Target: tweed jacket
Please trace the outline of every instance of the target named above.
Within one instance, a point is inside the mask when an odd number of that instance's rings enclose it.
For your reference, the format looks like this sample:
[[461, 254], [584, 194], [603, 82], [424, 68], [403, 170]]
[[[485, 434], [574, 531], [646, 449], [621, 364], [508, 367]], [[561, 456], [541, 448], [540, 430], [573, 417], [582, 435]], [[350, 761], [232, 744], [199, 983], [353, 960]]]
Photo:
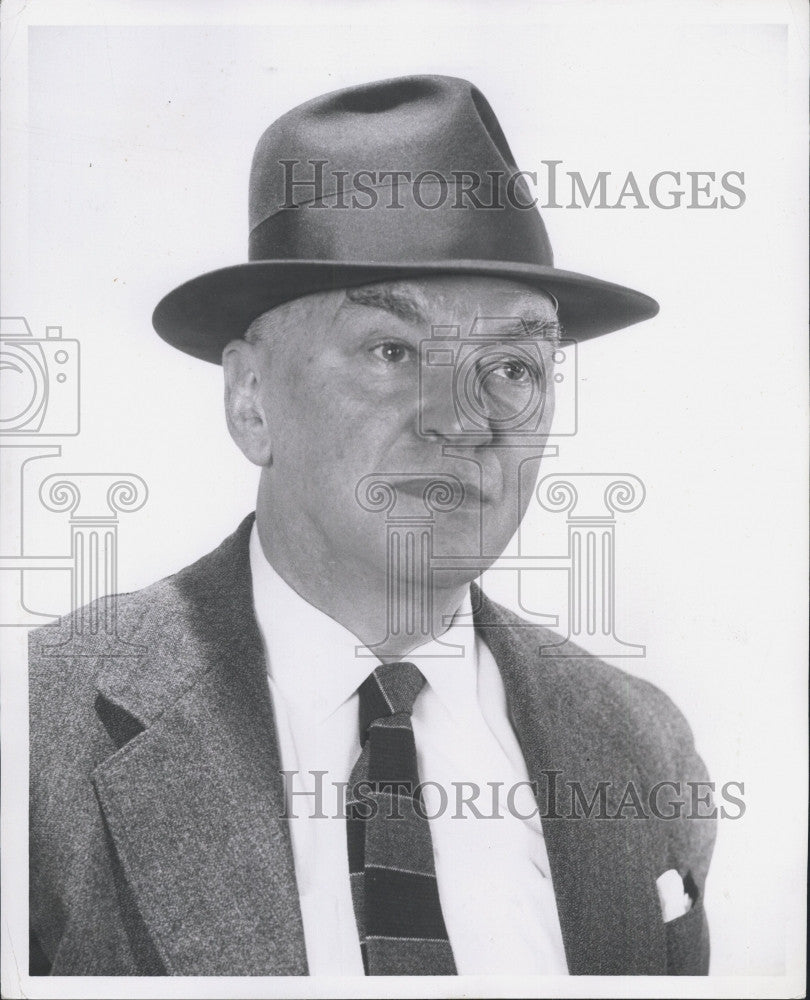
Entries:
[[[216, 550], [180, 572], [147, 588], [92, 606], [32, 634], [30, 644], [30, 895], [32, 975], [307, 975], [306, 953], [289, 833], [284, 816], [279, 754], [262, 641], [254, 614], [248, 552], [252, 515]], [[643, 802], [657, 783], [706, 779], [683, 716], [659, 689], [595, 659], [539, 655], [554, 637], [487, 600], [476, 587], [473, 600], [477, 626], [502, 672], [511, 717], [537, 792], [569, 969], [572, 974], [706, 974], [709, 936], [701, 898], [716, 831], [711, 820], [664, 819], [621, 807], [631, 783]], [[656, 878], [669, 868], [679, 870], [696, 901], [688, 912], [665, 925], [656, 891]], [[590, 799], [604, 781], [609, 811], [573, 814], [560, 790], [577, 781]], [[102, 614], [115, 614], [115, 638], [99, 624]], [[672, 813], [671, 796], [661, 815]]]

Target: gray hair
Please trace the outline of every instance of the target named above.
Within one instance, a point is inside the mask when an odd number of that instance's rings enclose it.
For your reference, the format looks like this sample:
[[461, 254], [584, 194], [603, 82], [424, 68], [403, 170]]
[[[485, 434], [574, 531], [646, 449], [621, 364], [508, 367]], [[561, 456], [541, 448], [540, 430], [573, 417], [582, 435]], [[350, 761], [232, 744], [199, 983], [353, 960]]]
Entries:
[[326, 312], [325, 307], [328, 301], [334, 299], [336, 292], [319, 292], [282, 303], [262, 314], [252, 321], [243, 335], [243, 339], [251, 344], [261, 343], [270, 346], [301, 325], [309, 326], [318, 311]]

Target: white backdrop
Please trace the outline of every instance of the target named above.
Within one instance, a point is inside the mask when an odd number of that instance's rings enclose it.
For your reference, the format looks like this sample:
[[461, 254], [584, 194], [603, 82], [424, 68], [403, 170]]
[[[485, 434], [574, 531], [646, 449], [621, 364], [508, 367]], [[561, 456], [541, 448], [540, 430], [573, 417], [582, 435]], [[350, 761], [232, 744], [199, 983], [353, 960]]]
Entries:
[[[439, 73], [470, 78], [492, 103], [521, 168], [542, 171], [541, 160], [555, 159], [592, 182], [599, 170], [647, 181], [658, 171], [743, 171], [746, 200], [739, 209], [553, 209], [543, 211], [559, 266], [631, 285], [661, 301], [657, 319], [580, 346], [580, 430], [544, 468], [545, 472], [631, 471], [645, 482], [648, 499], [638, 512], [618, 518], [618, 634], [648, 647], [646, 659], [615, 661], [670, 692], [692, 723], [697, 744], [716, 782], [744, 781], [747, 812], [740, 820], [722, 820], [706, 896], [713, 944], [712, 975], [782, 977], [802, 960], [806, 773], [804, 648], [806, 239], [804, 66], [805, 8], [784, 3], [434, 3], [97, 4], [32, 4], [25, 23], [4, 12], [6, 68], [17, 87], [5, 111], [5, 182], [16, 184], [4, 207], [3, 316], [26, 316], [36, 336], [55, 323], [81, 344], [81, 434], [62, 440], [62, 458], [41, 461], [39, 472], [135, 472], [149, 485], [148, 503], [121, 520], [119, 588], [132, 590], [181, 567], [216, 545], [252, 507], [257, 477], [227, 435], [221, 408], [221, 370], [169, 349], [151, 330], [150, 313], [164, 292], [200, 272], [246, 259], [248, 170], [255, 142], [268, 123], [295, 104], [332, 89], [399, 74]], [[42, 554], [68, 551], [65, 516], [38, 511], [27, 547]], [[540, 553], [565, 549], [565, 519], [532, 511], [526, 529]], [[32, 583], [28, 598], [42, 610], [64, 611], [69, 598], [60, 578]], [[537, 610], [554, 610], [555, 584], [538, 576], [528, 599]], [[507, 601], [513, 597], [498, 576], [489, 590]], [[33, 475], [25, 509], [37, 507]]]

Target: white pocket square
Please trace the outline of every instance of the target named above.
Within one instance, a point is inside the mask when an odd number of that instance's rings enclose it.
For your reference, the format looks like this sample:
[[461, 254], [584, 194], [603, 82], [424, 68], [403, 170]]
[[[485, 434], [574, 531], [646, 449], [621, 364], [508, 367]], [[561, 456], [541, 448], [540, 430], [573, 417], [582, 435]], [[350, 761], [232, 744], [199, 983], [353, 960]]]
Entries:
[[664, 922], [669, 922], [687, 913], [692, 908], [692, 899], [685, 889], [683, 879], [677, 870], [671, 868], [656, 879], [656, 886]]

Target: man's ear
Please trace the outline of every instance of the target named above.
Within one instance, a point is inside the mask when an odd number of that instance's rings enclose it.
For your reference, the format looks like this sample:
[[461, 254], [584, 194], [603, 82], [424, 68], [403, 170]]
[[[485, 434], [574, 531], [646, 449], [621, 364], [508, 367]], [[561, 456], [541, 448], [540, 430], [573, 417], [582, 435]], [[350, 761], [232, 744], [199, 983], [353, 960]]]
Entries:
[[262, 375], [258, 352], [259, 345], [253, 345], [242, 339], [232, 341], [225, 347], [222, 360], [225, 384], [225, 406], [227, 423], [230, 434], [244, 455], [253, 463], [259, 466], [269, 466], [272, 459], [272, 446], [270, 430], [261, 400], [260, 392]]

